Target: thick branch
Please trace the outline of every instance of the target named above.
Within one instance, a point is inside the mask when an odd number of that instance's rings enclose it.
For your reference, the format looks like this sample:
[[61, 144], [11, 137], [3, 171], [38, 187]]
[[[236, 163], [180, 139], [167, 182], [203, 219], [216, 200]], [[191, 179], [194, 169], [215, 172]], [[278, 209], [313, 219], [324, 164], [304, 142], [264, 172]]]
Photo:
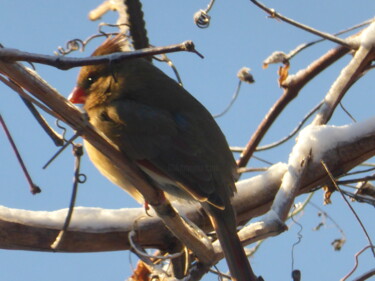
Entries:
[[[158, 218], [145, 216], [142, 209], [127, 210], [123, 226], [103, 229], [95, 229], [85, 230], [74, 227], [72, 231], [68, 231], [66, 238], [59, 251], [75, 252], [112, 251], [130, 249], [127, 239], [129, 231], [136, 229], [138, 239], [136, 242], [145, 247], [166, 249], [170, 246], [171, 236], [162, 223]], [[286, 171], [286, 164], [276, 164], [267, 173], [237, 183], [238, 193], [233, 202], [238, 214], [239, 222], [243, 223], [254, 217], [260, 216], [268, 211], [278, 190], [283, 176]], [[6, 249], [23, 249], [41, 251], [52, 251], [49, 246], [54, 240], [59, 230], [41, 226], [36, 223], [29, 225], [5, 221], [3, 217], [0, 221], [0, 247]], [[375, 155], [375, 130], [350, 142], [338, 143], [336, 147], [326, 152], [322, 157], [329, 167], [334, 175], [338, 176], [343, 174], [367, 159]], [[306, 193], [328, 181], [328, 177], [319, 162], [312, 161], [309, 165], [298, 194]], [[205, 231], [211, 230], [211, 224], [206, 216], [194, 206], [177, 206], [179, 213], [187, 217]], [[256, 241], [256, 237], [252, 239], [247, 239], [246, 244]], [[124, 213], [119, 212], [119, 216]], [[93, 220], [93, 224], [98, 223]]]

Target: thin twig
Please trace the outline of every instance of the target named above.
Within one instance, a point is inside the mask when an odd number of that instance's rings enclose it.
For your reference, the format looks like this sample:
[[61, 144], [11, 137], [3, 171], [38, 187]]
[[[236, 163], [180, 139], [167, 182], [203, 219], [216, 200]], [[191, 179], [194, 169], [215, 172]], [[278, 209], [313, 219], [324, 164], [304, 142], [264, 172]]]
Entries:
[[52, 127], [50, 127], [44, 118], [40, 114], [35, 107], [34, 103], [43, 110], [52, 115], [54, 115], [52, 111], [43, 104], [38, 101], [30, 96], [18, 85], [12, 81], [6, 79], [0, 75], [0, 80], [9, 87], [18, 93], [20, 97], [39, 124], [56, 145], [59, 146], [63, 145], [63, 141], [59, 135], [54, 131]]
[[371, 249], [374, 250], [374, 247], [369, 245], [368, 245], [355, 254], [355, 264], [351, 271], [341, 279], [340, 280], [340, 281], [344, 281], [348, 279], [355, 271], [357, 268], [359, 264], [358, 260], [359, 256], [369, 248], [373, 248]]
[[344, 106], [342, 102], [339, 103], [339, 104], [342, 109], [349, 117], [353, 122], [357, 122], [356, 120]]
[[78, 38], [70, 40], [66, 43], [66, 47], [64, 48], [60, 46], [59, 46], [57, 51], [53, 53], [57, 56], [62, 55], [64, 56], [72, 52], [77, 51], [83, 52], [88, 44], [89, 43], [95, 38], [104, 37], [114, 36], [118, 35], [118, 32], [110, 33], [104, 33], [101, 29], [102, 26], [108, 26], [106, 25], [112, 26], [110, 25], [105, 23], [101, 23], [100, 25], [99, 23], [99, 34], [95, 34], [90, 36], [85, 40], [82, 40]]
[[348, 196], [356, 200], [357, 202], [370, 204], [371, 205], [375, 207], [375, 199], [366, 195], [362, 195], [357, 193], [353, 193], [345, 190], [342, 190], [343, 193]]
[[255, 0], [249, 0], [252, 2], [257, 6], [269, 14], [271, 18], [276, 18], [281, 20], [290, 24], [306, 31], [314, 34], [343, 46], [351, 49], [353, 47], [352, 46], [342, 39], [325, 32], [319, 31], [306, 25], [302, 24], [298, 22], [281, 15], [274, 10], [267, 7], [259, 2]]
[[290, 217], [294, 224], [295, 223], [299, 228], [299, 229], [297, 233], [297, 241], [294, 242], [292, 246], [291, 253], [291, 271], [294, 272], [295, 270], [294, 264], [295, 260], [295, 255], [294, 257], [295, 251], [295, 249], [297, 245], [301, 243], [303, 236], [302, 234], [301, 234], [303, 230], [303, 226], [296, 220], [295, 221], [294, 215], [291, 215]]
[[[5, 79], [4, 77], [0, 75], [0, 81], [2, 82], [16, 92], [22, 97], [26, 99], [32, 103], [36, 105], [44, 111], [52, 116], [56, 117], [57, 119], [57, 115], [53, 111], [43, 104], [31, 96], [26, 93], [22, 88], [12, 81], [10, 80]], [[32, 71], [31, 69], [28, 70]]]
[[[295, 48], [294, 50], [290, 51], [286, 57], [287, 60], [289, 60], [298, 54], [303, 50], [316, 44], [322, 42], [326, 40], [326, 38], [323, 38], [316, 40], [306, 43], [300, 45]], [[343, 30], [333, 34], [336, 36], [340, 35], [354, 30], [360, 28], [369, 24], [374, 20], [372, 19], [370, 19], [358, 24], [344, 30]]]
[[230, 102], [225, 109], [221, 112], [212, 116], [215, 118], [217, 118], [222, 116], [226, 114], [230, 109], [236, 100], [239, 94], [242, 83], [242, 82], [243, 81], [239, 80], [237, 87], [232, 97]]
[[76, 144], [78, 145], [73, 145], [73, 153], [75, 157], [74, 180], [71, 198], [69, 207], [67, 215], [62, 229], [59, 233], [55, 240], [51, 245], [52, 250], [58, 250], [63, 241], [64, 238], [70, 224], [74, 209], [78, 189], [78, 185], [79, 183], [83, 183], [87, 180], [85, 176], [83, 180], [82, 178], [81, 180], [82, 174], [80, 174], [80, 170], [81, 158], [83, 154], [83, 148], [81, 144]]
[[343, 184], [347, 184], [356, 183], [362, 181], [368, 181], [375, 180], [375, 175], [371, 175], [373, 176], [368, 176], [360, 178], [345, 180], [336, 181], [337, 184], [339, 185]]
[[336, 183], [334, 178], [327, 166], [323, 160], [320, 161], [325, 170], [330, 178], [332, 183], [339, 192], [341, 195], [343, 199], [354, 215], [359, 223], [362, 229], [366, 236], [368, 241], [371, 246], [371, 249], [374, 256], [375, 258], [375, 253], [374, 246], [372, 242], [371, 238], [368, 233], [366, 229], [361, 220], [354, 209], [349, 202], [342, 191]]
[[134, 237], [136, 236], [136, 232], [133, 230], [129, 232], [128, 236], [129, 242], [132, 248], [137, 255], [137, 256], [141, 256], [147, 258], [147, 259], [154, 258], [162, 260], [168, 260], [172, 259], [177, 258], [184, 254], [183, 252], [179, 252], [174, 254], [164, 255], [150, 255], [139, 245], [134, 241]]
[[43, 169], [46, 169], [57, 157], [58, 156], [71, 144], [72, 144], [74, 140], [80, 136], [79, 133], [76, 133], [53, 155], [47, 162], [43, 167]]
[[167, 275], [169, 274], [159, 265], [154, 263], [151, 259], [154, 258], [161, 259], [166, 257], [162, 256], [153, 256], [146, 253], [140, 246], [135, 243], [133, 238], [137, 235], [136, 234], [134, 230], [133, 230], [129, 232], [128, 237], [129, 242], [132, 250], [137, 256], [146, 266], [151, 267], [153, 271], [160, 275], [160, 274], [168, 276]]
[[64, 143], [64, 141], [59, 134], [54, 131], [52, 127], [50, 127], [45, 119], [40, 114], [32, 103], [24, 97], [20, 96], [22, 100], [25, 104], [28, 109], [48, 136], [49, 136], [56, 146], [62, 146]]
[[195, 47], [192, 41], [186, 41], [180, 44], [171, 45], [164, 47], [147, 48], [130, 52], [121, 52], [108, 55], [99, 56], [84, 58], [73, 58], [57, 56], [52, 56], [32, 53], [24, 52], [16, 49], [6, 48], [0, 48], [0, 60], [7, 61], [25, 61], [44, 64], [56, 67], [57, 69], [67, 70], [74, 67], [79, 67], [87, 65], [94, 65], [106, 63], [117, 63], [127, 59], [151, 56], [164, 53], [166, 53], [186, 51], [196, 53], [198, 56], [203, 57], [200, 53], [195, 50]]
[[256, 151], [261, 151], [270, 149], [282, 144], [290, 139], [294, 136], [296, 135], [296, 134], [302, 127], [313, 114], [320, 108], [323, 103], [323, 101], [322, 101], [309, 112], [298, 125], [289, 135], [278, 141], [267, 145], [261, 146], [256, 148]]
[[32, 194], [36, 194], [41, 192], [41, 190], [33, 181], [30, 175], [22, 158], [8, 128], [1, 114], [0, 115], [0, 122], [10, 143], [13, 150], [21, 167], [30, 187], [30, 191]]
[[371, 168], [366, 169], [357, 171], [351, 172], [346, 173], [345, 176], [353, 175], [373, 171], [375, 170], [375, 168], [374, 164], [370, 163], [363, 163], [360, 165], [358, 166], [368, 166], [366, 167], [370, 166]]
[[176, 67], [173, 63], [169, 58], [169, 57], [164, 54], [161, 54], [160, 56], [161, 58], [154, 56], [154, 59], [158, 61], [167, 63], [172, 69], [176, 77], [177, 82], [182, 86], [183, 86], [183, 83], [178, 71]]
[[210, 272], [216, 275], [217, 275], [218, 280], [221, 281], [232, 280], [232, 277], [228, 274], [226, 274], [220, 271], [216, 266], [215, 264], [215, 270], [211, 268], [209, 271]]

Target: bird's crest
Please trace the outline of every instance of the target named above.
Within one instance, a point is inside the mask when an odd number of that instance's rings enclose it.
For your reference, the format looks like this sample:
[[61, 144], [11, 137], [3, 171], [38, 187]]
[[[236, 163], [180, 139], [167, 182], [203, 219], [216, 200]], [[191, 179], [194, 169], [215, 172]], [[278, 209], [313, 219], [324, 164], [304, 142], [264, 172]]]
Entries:
[[124, 48], [126, 44], [127, 39], [126, 38], [123, 34], [119, 34], [113, 37], [108, 37], [92, 54], [92, 56], [98, 56], [111, 54], [116, 52], [120, 52], [124, 51]]

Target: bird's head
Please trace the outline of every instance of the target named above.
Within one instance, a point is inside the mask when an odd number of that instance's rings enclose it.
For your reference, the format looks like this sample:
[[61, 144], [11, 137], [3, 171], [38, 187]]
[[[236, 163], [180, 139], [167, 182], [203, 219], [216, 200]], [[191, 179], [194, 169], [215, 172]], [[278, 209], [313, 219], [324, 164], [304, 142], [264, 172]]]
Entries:
[[[114, 97], [110, 96], [116, 91], [111, 91], [111, 88], [116, 80], [116, 74], [118, 67], [116, 64], [106, 63], [108, 64], [90, 65], [82, 67], [79, 73], [76, 86], [73, 90], [68, 98], [73, 104], [83, 104], [87, 107], [95, 106], [96, 103], [102, 103], [109, 99]], [[117, 36], [109, 38], [93, 52], [92, 56], [97, 56], [106, 55], [118, 52], [122, 52], [126, 41], [124, 35], [117, 35]]]

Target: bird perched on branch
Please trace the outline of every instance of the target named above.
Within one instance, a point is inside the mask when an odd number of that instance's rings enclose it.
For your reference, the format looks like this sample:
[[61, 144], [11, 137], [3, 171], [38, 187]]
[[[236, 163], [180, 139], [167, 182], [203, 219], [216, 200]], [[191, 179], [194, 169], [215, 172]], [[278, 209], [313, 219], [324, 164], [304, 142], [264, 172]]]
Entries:
[[[131, 59], [122, 62], [81, 67], [77, 83], [70, 97], [72, 103], [83, 103], [91, 124], [109, 138], [129, 159], [133, 161], [156, 186], [169, 194], [182, 199], [199, 201], [211, 219], [225, 255], [233, 280], [245, 281], [256, 280], [237, 234], [236, 227], [235, 213], [230, 201], [236, 191], [234, 181], [237, 173], [234, 159], [223, 134], [209, 112], [181, 86], [145, 59]], [[133, 197], [142, 202], [142, 196], [119, 169], [98, 150], [86, 143], [88, 155], [99, 170], [110, 180], [130, 193]], [[122, 51], [124, 42], [122, 35], [108, 39], [94, 51], [93, 56], [104, 55]]]

